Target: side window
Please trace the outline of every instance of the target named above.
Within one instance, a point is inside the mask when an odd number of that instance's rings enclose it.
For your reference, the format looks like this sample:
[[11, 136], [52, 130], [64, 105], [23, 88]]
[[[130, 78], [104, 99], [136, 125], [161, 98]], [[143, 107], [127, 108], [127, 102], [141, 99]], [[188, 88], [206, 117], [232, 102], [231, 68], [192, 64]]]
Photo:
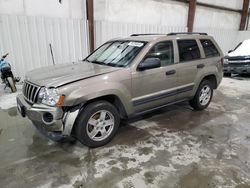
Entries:
[[218, 56], [220, 55], [217, 49], [214, 44], [213, 44], [211, 40], [203, 39], [205, 40], [200, 40], [204, 50], [206, 58], [207, 57], [213, 57]]
[[197, 43], [196, 40], [177, 40], [178, 44], [179, 52], [180, 62], [189, 61], [199, 59], [201, 58], [200, 51]]
[[161, 66], [165, 66], [170, 65], [174, 63], [173, 46], [172, 42], [170, 41], [163, 41], [165, 42], [160, 42], [155, 45], [155, 46], [151, 48], [149, 52], [146, 56], [145, 58], [159, 58], [161, 61]]

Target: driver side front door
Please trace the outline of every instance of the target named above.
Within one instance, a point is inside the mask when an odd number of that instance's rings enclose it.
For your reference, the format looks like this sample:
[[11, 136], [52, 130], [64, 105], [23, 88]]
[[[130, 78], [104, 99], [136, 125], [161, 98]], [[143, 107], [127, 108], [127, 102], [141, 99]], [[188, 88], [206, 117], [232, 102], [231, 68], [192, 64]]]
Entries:
[[156, 107], [169, 103], [174, 102], [176, 94], [175, 92], [177, 80], [176, 67], [177, 66], [174, 62], [174, 50], [172, 41], [164, 41], [156, 44], [151, 48], [143, 60], [147, 58], [159, 58], [161, 62], [161, 67], [141, 71], [137, 70], [136, 72], [132, 73], [132, 94], [133, 96], [132, 103], [135, 112], [139, 112]]

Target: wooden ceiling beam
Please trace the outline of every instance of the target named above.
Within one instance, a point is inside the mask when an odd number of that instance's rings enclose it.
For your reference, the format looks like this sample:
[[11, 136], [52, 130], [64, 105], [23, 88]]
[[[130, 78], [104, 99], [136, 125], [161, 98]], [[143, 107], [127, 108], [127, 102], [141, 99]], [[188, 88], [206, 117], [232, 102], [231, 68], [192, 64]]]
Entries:
[[246, 26], [247, 19], [249, 8], [249, 4], [250, 0], [244, 0], [243, 2], [243, 6], [241, 14], [241, 19], [240, 26], [239, 30], [245, 30]]
[[89, 37], [90, 52], [93, 52], [94, 50], [94, 5], [93, 0], [86, 0], [86, 4], [87, 16], [88, 23]]
[[195, 17], [196, 7], [196, 0], [189, 0], [189, 6], [188, 15], [188, 19], [187, 24], [188, 32], [193, 32], [194, 21]]

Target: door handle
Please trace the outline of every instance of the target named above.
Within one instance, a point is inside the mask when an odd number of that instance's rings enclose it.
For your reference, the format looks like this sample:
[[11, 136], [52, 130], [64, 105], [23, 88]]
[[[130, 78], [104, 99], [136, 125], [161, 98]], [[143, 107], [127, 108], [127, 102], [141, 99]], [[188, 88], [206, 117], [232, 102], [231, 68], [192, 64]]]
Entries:
[[197, 67], [199, 69], [201, 69], [205, 67], [205, 65], [203, 64], [198, 64]]
[[176, 70], [169, 70], [171, 71], [167, 71], [166, 73], [167, 77], [168, 75], [172, 75], [176, 73]]

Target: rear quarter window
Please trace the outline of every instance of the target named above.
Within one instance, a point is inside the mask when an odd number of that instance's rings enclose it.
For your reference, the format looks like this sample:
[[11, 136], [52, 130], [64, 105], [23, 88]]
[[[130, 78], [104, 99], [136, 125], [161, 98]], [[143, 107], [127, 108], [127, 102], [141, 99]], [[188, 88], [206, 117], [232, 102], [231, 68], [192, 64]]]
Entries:
[[190, 61], [200, 59], [201, 57], [199, 48], [197, 43], [196, 40], [192, 40], [188, 39], [190, 40], [179, 40], [177, 41], [178, 45], [179, 51], [180, 62]]
[[216, 47], [211, 40], [206, 39], [202, 39], [200, 40], [204, 50], [206, 58], [207, 57], [213, 57], [220, 56], [219, 52]]

